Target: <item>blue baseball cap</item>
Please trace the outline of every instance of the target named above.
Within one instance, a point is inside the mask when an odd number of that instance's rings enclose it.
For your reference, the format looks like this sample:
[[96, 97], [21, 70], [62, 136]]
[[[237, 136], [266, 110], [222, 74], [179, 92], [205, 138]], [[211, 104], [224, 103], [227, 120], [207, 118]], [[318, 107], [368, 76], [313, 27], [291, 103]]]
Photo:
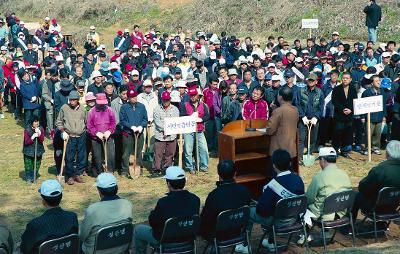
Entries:
[[265, 76], [265, 80], [268, 80], [266, 81], [272, 80], [272, 74], [271, 73], [267, 73]]
[[238, 94], [247, 94], [248, 92], [248, 88], [247, 87], [242, 85], [243, 86], [239, 86], [237, 90]]
[[385, 89], [389, 89], [390, 90], [391, 88], [391, 84], [392, 82], [390, 78], [383, 78], [381, 82], [381, 88]]

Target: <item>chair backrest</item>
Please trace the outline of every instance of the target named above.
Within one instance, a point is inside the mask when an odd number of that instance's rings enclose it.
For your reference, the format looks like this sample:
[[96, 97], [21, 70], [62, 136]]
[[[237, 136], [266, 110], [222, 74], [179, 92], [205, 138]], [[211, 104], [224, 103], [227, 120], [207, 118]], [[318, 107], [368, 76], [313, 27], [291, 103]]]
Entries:
[[383, 187], [378, 193], [376, 204], [377, 207], [382, 206], [387, 206], [389, 205], [398, 206], [400, 202], [400, 189], [395, 187]]
[[292, 197], [279, 200], [276, 205], [274, 219], [284, 219], [297, 218], [298, 215], [306, 212], [307, 206], [307, 199], [305, 195], [301, 195], [293, 197]]
[[121, 223], [101, 228], [97, 231], [95, 238], [95, 251], [111, 249], [120, 246], [127, 244], [129, 245], [132, 241], [133, 235], [133, 225], [130, 221], [125, 223]]
[[162, 235], [160, 241], [161, 243], [172, 242], [177, 240], [175, 239], [194, 239], [199, 230], [200, 224], [200, 219], [199, 215], [194, 215], [192, 216], [186, 216], [169, 218], [165, 223]]
[[227, 210], [220, 213], [219, 214], [216, 221], [216, 232], [222, 232], [227, 231], [244, 228], [247, 226], [250, 218], [250, 209], [248, 206], [244, 206], [239, 208]]
[[74, 254], [79, 253], [79, 236], [77, 234], [73, 234], [59, 238], [50, 240], [42, 243], [39, 247], [39, 254]]
[[323, 206], [323, 214], [330, 214], [339, 212], [344, 211], [350, 211], [353, 205], [355, 197], [355, 192], [352, 190], [342, 190], [344, 191], [336, 192], [331, 194], [326, 198], [325, 198]]

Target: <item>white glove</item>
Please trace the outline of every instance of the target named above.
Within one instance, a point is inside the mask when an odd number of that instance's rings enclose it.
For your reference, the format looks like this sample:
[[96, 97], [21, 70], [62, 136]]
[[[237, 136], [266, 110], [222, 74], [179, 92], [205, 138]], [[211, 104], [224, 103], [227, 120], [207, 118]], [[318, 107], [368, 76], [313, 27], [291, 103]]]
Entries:
[[52, 98], [50, 102], [52, 103], [50, 104], [54, 104], [54, 100]]
[[111, 133], [108, 129], [105, 133], [104, 131], [104, 135], [103, 133], [105, 139], [108, 140], [111, 134]]
[[38, 99], [36, 98], [38, 97], [34, 96], [31, 98], [31, 102], [34, 102]]
[[61, 153], [62, 155], [62, 150], [56, 150], [56, 156], [59, 157], [60, 157]]
[[141, 127], [140, 125], [137, 129], [138, 132], [141, 133], [142, 133], [143, 129], [142, 125]]
[[201, 123], [203, 121], [202, 118], [196, 117], [198, 118], [195, 118], [196, 123]]
[[318, 120], [317, 119], [316, 117], [313, 117], [310, 122], [313, 124], [311, 125], [316, 125]]
[[39, 134], [35, 132], [31, 137], [31, 140], [35, 140], [34, 139], [39, 137]]
[[308, 119], [305, 115], [302, 119], [302, 120], [304, 124], [304, 125], [308, 125], [310, 121]]
[[41, 134], [41, 132], [39, 128], [35, 128], [35, 131], [38, 135], [39, 137]]
[[137, 131], [137, 127], [136, 126], [132, 126], [131, 128], [133, 132], [136, 132]]
[[69, 139], [69, 137], [68, 133], [64, 132], [61, 134], [62, 139], [65, 141]]
[[100, 132], [97, 132], [96, 135], [101, 141], [104, 137], [104, 134]]

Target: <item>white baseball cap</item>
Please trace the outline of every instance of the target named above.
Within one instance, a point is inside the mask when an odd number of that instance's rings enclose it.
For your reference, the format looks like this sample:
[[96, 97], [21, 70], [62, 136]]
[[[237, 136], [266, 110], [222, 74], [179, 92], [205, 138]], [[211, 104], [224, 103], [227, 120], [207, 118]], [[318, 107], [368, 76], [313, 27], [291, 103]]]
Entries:
[[96, 70], [92, 72], [92, 79], [96, 78], [97, 77], [102, 77], [103, 76], [100, 71]]
[[53, 179], [51, 180], [45, 180], [38, 191], [41, 195], [48, 197], [54, 197], [60, 195], [62, 192], [62, 187], [58, 181]]
[[132, 70], [131, 73], [132, 76], [136, 75], [139, 76], [139, 74], [138, 70]]
[[383, 58], [390, 57], [391, 57], [391, 53], [389, 52], [383, 52], [382, 55]]
[[319, 154], [317, 159], [320, 159], [321, 157], [330, 156], [337, 156], [336, 150], [332, 147], [321, 147], [319, 150]]
[[184, 179], [185, 177], [185, 173], [183, 169], [178, 166], [171, 166], [166, 169], [166, 173], [165, 176], [161, 177], [164, 179], [171, 180], [175, 180]]
[[274, 67], [275, 69], [276, 65], [273, 63], [269, 63], [267, 67], [267, 68]]
[[95, 30], [96, 29], [95, 26], [92, 25], [92, 27], [91, 25], [89, 29], [91, 30]]
[[129, 29], [125, 28], [124, 31], [124, 33], [129, 33]]
[[281, 79], [279, 75], [273, 75], [271, 80], [274, 81], [280, 81]]
[[114, 62], [111, 62], [110, 66], [108, 68], [109, 70], [118, 69], [119, 71], [120, 67], [118, 64], [119, 63]]
[[1, 46], [0, 50], [3, 51], [7, 50], [7, 46], [3, 46], [5, 45]]
[[296, 57], [295, 60], [295, 62], [300, 63], [305, 61], [300, 57]]
[[115, 176], [113, 174], [109, 173], [102, 173], [97, 177], [96, 182], [94, 185], [94, 187], [103, 188], [103, 189], [112, 187], [117, 186], [117, 180]]
[[179, 80], [176, 85], [175, 87], [178, 88], [187, 88], [186, 82], [187, 84], [187, 82], [183, 80]]
[[150, 79], [146, 79], [145, 81], [144, 79], [143, 85], [144, 87], [148, 86], [152, 87], [153, 86], [151, 80]]

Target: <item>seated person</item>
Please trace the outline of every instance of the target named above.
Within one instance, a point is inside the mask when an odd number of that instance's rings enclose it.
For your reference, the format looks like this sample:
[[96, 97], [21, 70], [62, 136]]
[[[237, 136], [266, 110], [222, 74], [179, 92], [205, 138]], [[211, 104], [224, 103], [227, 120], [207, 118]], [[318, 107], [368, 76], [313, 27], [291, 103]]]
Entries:
[[[348, 174], [344, 171], [338, 168], [336, 164], [337, 154], [335, 149], [331, 147], [322, 147], [319, 151], [319, 155], [317, 159], [319, 160], [319, 164], [322, 170], [317, 173], [313, 177], [311, 182], [306, 192], [308, 208], [318, 219], [322, 212], [323, 207], [323, 203], [326, 197], [335, 192], [342, 191], [346, 189], [351, 189], [351, 182]], [[334, 220], [334, 214], [329, 214], [331, 215], [324, 216], [324, 220]]]
[[[304, 184], [300, 176], [290, 171], [291, 165], [291, 156], [286, 150], [278, 149], [272, 153], [272, 160], [273, 168], [277, 175], [263, 188], [263, 193], [258, 200], [256, 207], [251, 207], [250, 214], [250, 222], [248, 228], [251, 234], [252, 228], [254, 223], [258, 223], [263, 225], [270, 226], [274, 221], [273, 214], [274, 216], [275, 206], [280, 199], [292, 196], [304, 194]], [[265, 239], [262, 241], [262, 245], [270, 251], [275, 251], [273, 240], [270, 236], [269, 240]], [[236, 246], [235, 251], [242, 253], [248, 253], [248, 246], [246, 246], [241, 244]], [[293, 223], [293, 221], [281, 221], [278, 223], [284, 224]], [[281, 196], [284, 189], [290, 196]]]
[[[217, 188], [210, 192], [206, 200], [201, 213], [201, 226], [200, 233], [204, 239], [210, 240], [214, 235], [217, 216], [222, 212], [226, 210], [238, 208], [250, 204], [251, 198], [248, 189], [244, 186], [236, 183], [234, 179], [235, 174], [234, 163], [230, 160], [224, 160], [219, 163], [217, 167], [219, 178], [219, 180], [216, 184]], [[229, 234], [225, 236], [229, 238]]]
[[24, 232], [21, 237], [21, 253], [26, 254], [30, 254], [37, 253], [39, 247], [43, 242], [76, 233], [77, 235], [79, 227], [76, 213], [65, 211], [59, 206], [62, 198], [62, 188], [60, 184], [57, 180], [47, 180], [42, 183], [39, 192], [42, 198], [42, 203], [47, 210], [40, 216], [32, 220], [28, 223]]
[[13, 253], [13, 249], [14, 245], [13, 239], [10, 231], [6, 226], [2, 225], [0, 225], [0, 254], [9, 254]]
[[[133, 206], [131, 202], [125, 199], [120, 198], [117, 194], [118, 190], [117, 180], [113, 174], [109, 173], [102, 173], [97, 177], [95, 185], [97, 188], [101, 201], [92, 204], [86, 209], [84, 218], [81, 225], [80, 232], [80, 237], [82, 244], [82, 251], [86, 254], [92, 254], [94, 250], [94, 246], [95, 236], [98, 230], [102, 227], [120, 223], [132, 222], [133, 212]], [[127, 245], [123, 245], [101, 252], [102, 254], [109, 253], [109, 254], [116, 253], [122, 253], [127, 247]]]
[[[400, 188], [400, 141], [393, 140], [388, 143], [386, 150], [386, 156], [387, 160], [382, 162], [376, 166], [372, 168], [368, 175], [361, 180], [358, 187], [359, 193], [357, 194], [352, 213], [354, 219], [356, 219], [359, 208], [367, 212], [372, 209], [376, 201], [379, 192], [382, 188], [387, 187], [395, 187]], [[381, 212], [393, 212], [397, 207], [381, 207], [376, 211]]]
[[148, 244], [154, 245], [158, 244], [162, 234], [165, 222], [170, 218], [182, 216], [190, 216], [199, 214], [200, 204], [200, 199], [194, 194], [184, 189], [185, 183], [186, 183], [185, 172], [180, 167], [174, 166], [167, 167], [165, 178], [169, 192], [166, 196], [159, 199], [155, 208], [151, 212], [148, 218], [150, 226], [146, 225], [137, 225], [135, 228], [135, 242], [136, 254], [145, 254]]

